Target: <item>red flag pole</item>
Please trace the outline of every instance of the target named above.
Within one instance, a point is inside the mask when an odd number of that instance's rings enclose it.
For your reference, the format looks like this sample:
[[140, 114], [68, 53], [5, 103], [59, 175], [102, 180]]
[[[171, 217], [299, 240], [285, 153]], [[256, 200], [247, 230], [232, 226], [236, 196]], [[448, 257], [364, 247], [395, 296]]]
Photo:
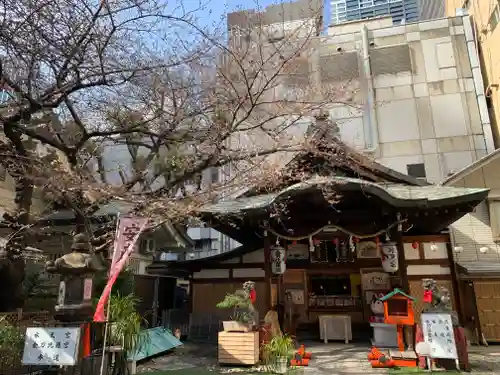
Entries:
[[[106, 347], [107, 337], [108, 325], [110, 310], [110, 303], [111, 299], [109, 297], [108, 302], [105, 327], [103, 342], [102, 356], [100, 370], [100, 375], [103, 375], [104, 371], [104, 363]], [[110, 272], [114, 265], [115, 261], [115, 254], [117, 250], [118, 242], [117, 238], [119, 234], [120, 220], [120, 213], [117, 214], [117, 219], [115, 235], [115, 239], [113, 249], [111, 269], [108, 271], [108, 280], [110, 275]], [[94, 315], [94, 321], [95, 319], [95, 313]]]
[[[104, 371], [104, 361], [108, 332], [108, 325], [110, 310], [110, 294], [113, 286], [119, 274], [128, 258], [133, 250], [136, 243], [140, 235], [149, 221], [146, 219], [133, 239], [125, 253], [122, 253], [120, 258], [117, 262], [113, 264], [109, 272], [109, 279], [99, 300], [94, 316], [94, 322], [104, 322], [104, 305], [107, 301], [108, 306], [106, 314], [105, 327], [103, 342], [103, 351], [100, 371], [100, 375], [103, 375]], [[115, 246], [114, 251], [117, 251], [118, 242], [115, 238]], [[119, 231], [119, 221], [117, 224], [117, 235]], [[115, 252], [113, 255], [113, 261], [115, 258]]]

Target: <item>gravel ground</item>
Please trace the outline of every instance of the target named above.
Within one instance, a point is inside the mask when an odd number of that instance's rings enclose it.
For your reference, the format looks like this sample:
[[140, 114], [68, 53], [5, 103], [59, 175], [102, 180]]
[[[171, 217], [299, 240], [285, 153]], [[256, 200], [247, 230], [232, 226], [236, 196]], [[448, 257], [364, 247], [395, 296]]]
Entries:
[[[369, 349], [367, 345], [335, 343], [326, 344], [316, 342], [306, 344], [307, 350], [313, 351], [313, 359], [310, 365], [297, 373], [308, 375], [340, 375], [359, 374], [372, 375], [389, 374], [388, 369], [372, 369], [366, 358]], [[174, 370], [173, 375], [184, 369], [203, 369], [207, 372], [222, 373], [248, 374], [254, 372], [266, 372], [265, 366], [250, 367], [220, 367], [217, 362], [216, 344], [201, 344], [187, 343], [175, 351], [140, 364], [138, 368], [138, 373], [159, 372], [166, 372]], [[500, 346], [485, 347], [475, 346], [469, 348], [469, 358], [473, 374], [492, 375], [500, 375]]]

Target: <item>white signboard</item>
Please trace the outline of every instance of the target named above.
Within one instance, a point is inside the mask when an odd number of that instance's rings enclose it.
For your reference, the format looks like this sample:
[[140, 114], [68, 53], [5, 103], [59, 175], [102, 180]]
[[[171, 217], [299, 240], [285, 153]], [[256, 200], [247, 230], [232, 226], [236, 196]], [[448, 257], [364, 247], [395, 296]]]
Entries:
[[429, 344], [431, 358], [444, 359], [458, 359], [451, 315], [444, 313], [423, 313], [421, 316], [422, 327], [424, 336], [424, 341]]
[[80, 327], [57, 328], [37, 327], [27, 327], [22, 363], [26, 365], [51, 365], [72, 366], [76, 364], [78, 357], [78, 350], [80, 338]]

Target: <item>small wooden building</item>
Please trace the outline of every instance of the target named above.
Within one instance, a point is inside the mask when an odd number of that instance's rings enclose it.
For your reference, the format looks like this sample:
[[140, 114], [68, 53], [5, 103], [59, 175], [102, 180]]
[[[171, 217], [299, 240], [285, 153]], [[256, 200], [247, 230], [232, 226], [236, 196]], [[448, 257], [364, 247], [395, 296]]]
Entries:
[[[290, 164], [285, 178], [270, 191], [253, 189], [240, 198], [203, 207], [200, 211], [202, 218], [213, 227], [243, 244], [240, 248], [213, 257], [181, 262], [155, 262], [148, 268], [149, 272], [166, 275], [183, 270], [191, 282], [192, 311], [196, 313], [215, 313], [217, 304], [228, 293], [240, 288], [244, 280], [256, 281], [257, 297], [256, 305], [262, 317], [271, 306], [284, 301], [285, 294], [290, 295], [297, 310], [300, 324], [317, 324], [319, 315], [332, 314], [349, 315], [354, 327], [367, 324], [371, 315], [370, 304], [375, 294], [386, 293], [397, 287], [421, 300], [422, 292], [421, 279], [433, 278], [446, 285], [452, 291], [456, 290], [457, 280], [448, 235], [442, 232], [448, 225], [469, 212], [487, 196], [489, 190], [444, 187], [431, 185], [391, 170], [350, 149], [337, 140], [332, 140], [323, 157], [299, 155]], [[273, 275], [272, 255], [273, 249], [283, 249], [286, 255], [286, 272]], [[383, 254], [385, 261], [391, 263], [390, 273], [385, 271], [380, 253], [386, 246], [396, 248], [395, 254]], [[421, 308], [418, 301], [415, 305], [416, 320]], [[453, 296], [457, 304], [458, 293]]]

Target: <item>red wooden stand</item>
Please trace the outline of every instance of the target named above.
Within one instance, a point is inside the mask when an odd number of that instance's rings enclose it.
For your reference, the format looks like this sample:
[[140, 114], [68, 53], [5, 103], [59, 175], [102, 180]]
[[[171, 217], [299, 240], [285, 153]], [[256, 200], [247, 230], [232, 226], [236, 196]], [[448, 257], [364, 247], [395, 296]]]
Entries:
[[368, 357], [373, 367], [417, 367], [417, 357], [414, 351], [405, 351], [404, 338], [404, 326], [414, 327], [414, 315], [413, 304], [414, 298], [410, 296], [398, 289], [394, 289], [394, 291], [379, 299], [384, 303], [384, 323], [397, 326], [398, 346], [399, 351], [394, 351], [390, 350], [388, 356], [373, 348]]

